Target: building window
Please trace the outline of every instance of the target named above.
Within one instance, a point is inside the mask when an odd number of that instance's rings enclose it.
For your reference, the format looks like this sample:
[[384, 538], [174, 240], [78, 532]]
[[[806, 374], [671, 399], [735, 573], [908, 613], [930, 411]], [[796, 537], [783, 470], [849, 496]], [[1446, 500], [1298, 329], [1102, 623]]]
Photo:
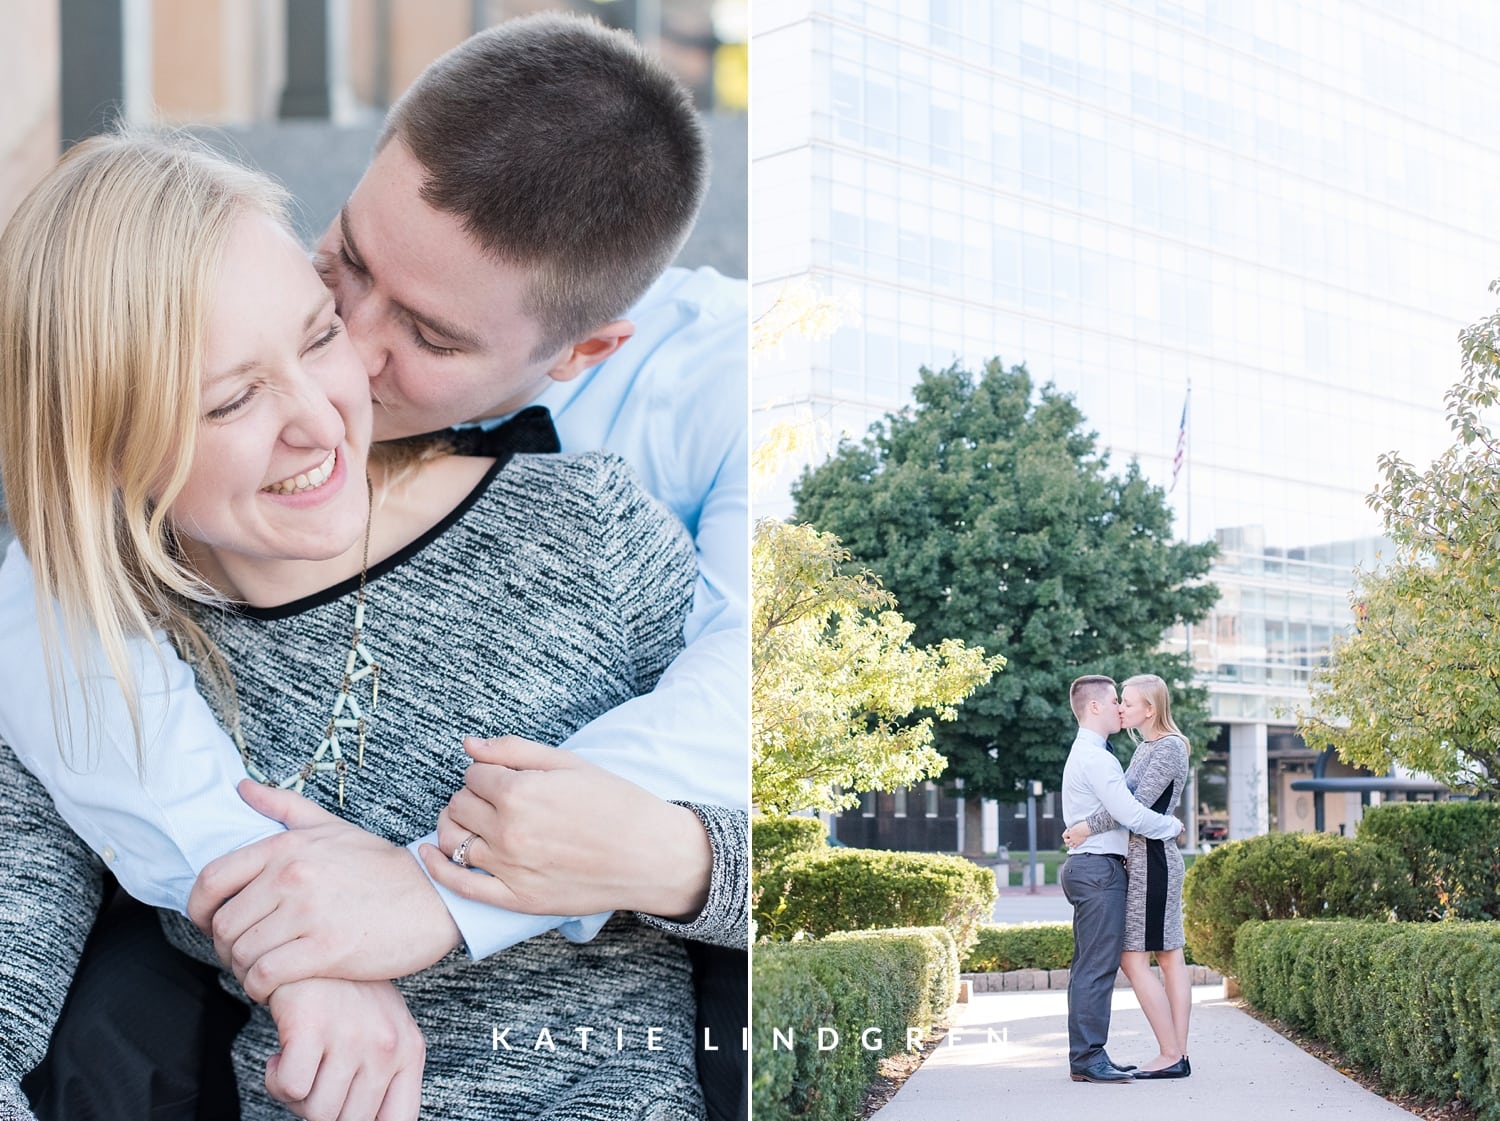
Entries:
[[860, 794], [860, 809], [863, 817], [872, 818], [876, 816], [877, 805], [875, 792], [869, 791]]
[[930, 818], [937, 818], [939, 814], [939, 790], [936, 784], [930, 781], [925, 783], [924, 792], [925, 808], [925, 817]]
[[903, 818], [907, 816], [907, 796], [908, 792], [906, 788], [902, 787], [893, 792], [893, 798], [894, 808], [893, 815], [899, 818]]
[[1056, 795], [1052, 792], [1048, 792], [1042, 797], [1041, 804], [1041, 817], [1050, 819], [1055, 817], [1055, 803]]

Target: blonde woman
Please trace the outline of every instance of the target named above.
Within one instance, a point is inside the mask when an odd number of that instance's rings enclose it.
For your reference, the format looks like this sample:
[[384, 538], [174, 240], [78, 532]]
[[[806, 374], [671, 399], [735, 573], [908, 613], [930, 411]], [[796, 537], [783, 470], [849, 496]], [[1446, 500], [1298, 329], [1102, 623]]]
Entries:
[[[622, 462], [608, 455], [455, 457], [433, 446], [372, 454], [370, 385], [325, 289], [286, 227], [280, 191], [259, 176], [170, 141], [106, 136], [76, 146], [22, 204], [0, 242], [0, 462], [12, 524], [38, 589], [44, 650], [95, 651], [95, 679], [121, 688], [134, 713], [142, 689], [161, 688], [161, 670], [137, 652], [162, 628], [189, 657], [252, 774], [302, 792], [385, 843], [421, 834], [463, 782], [462, 737], [478, 728], [503, 728], [541, 743], [559, 742], [592, 718], [649, 689], [679, 649], [694, 573], [691, 548], [679, 524], [644, 493]], [[539, 938], [480, 962], [455, 949], [434, 965], [391, 982], [311, 979], [281, 986], [252, 1011], [233, 1048], [243, 1118], [285, 1117], [273, 1093], [307, 1115], [388, 1119], [423, 1118], [592, 1117], [602, 1100], [621, 1116], [694, 1118], [703, 1110], [693, 1068], [691, 987], [682, 947], [633, 918], [617, 917], [587, 946]], [[41, 868], [6, 868], [0, 925], [5, 956], [0, 1001], [18, 1023], [6, 1059], [25, 1065], [61, 1003], [102, 865], [64, 833], [30, 782], [19, 781], [10, 808]], [[426, 1061], [393, 1076], [354, 1046], [296, 1058], [281, 1019], [308, 989], [351, 1025], [400, 1003], [426, 1039]], [[620, 1047], [495, 1048], [491, 1026], [528, 1040], [581, 1025], [619, 1030]], [[168, 935], [184, 952], [217, 966], [213, 944], [177, 912], [162, 912]], [[59, 884], [83, 884], [64, 913], [48, 910]], [[173, 761], [148, 757], [141, 781]]]
[[[1134, 1072], [1135, 1079], [1171, 1079], [1187, 1077], [1192, 1071], [1186, 1054], [1192, 992], [1185, 962], [1182, 917], [1183, 858], [1175, 842], [1129, 835], [1125, 940], [1120, 964], [1129, 979], [1158, 1041], [1159, 1054]], [[1189, 744], [1171, 718], [1169, 691], [1164, 680], [1154, 675], [1137, 675], [1123, 682], [1120, 706], [1121, 724], [1139, 741], [1124, 777], [1139, 802], [1158, 813], [1173, 814], [1186, 787], [1189, 771]], [[1063, 834], [1064, 844], [1073, 848], [1090, 835], [1119, 827], [1106, 811], [1100, 810], [1084, 821], [1076, 823]], [[1161, 968], [1161, 982], [1149, 971], [1152, 952]]]

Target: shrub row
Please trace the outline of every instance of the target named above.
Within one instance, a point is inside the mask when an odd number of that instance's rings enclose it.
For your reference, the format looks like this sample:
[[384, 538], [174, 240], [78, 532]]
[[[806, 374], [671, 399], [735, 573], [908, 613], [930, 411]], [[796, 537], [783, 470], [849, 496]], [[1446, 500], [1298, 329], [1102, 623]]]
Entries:
[[795, 853], [821, 851], [827, 848], [827, 829], [819, 818], [807, 817], [780, 817], [759, 815], [752, 819], [752, 871], [758, 875]]
[[1070, 968], [1074, 947], [1072, 927], [1068, 924], [1039, 924], [1016, 926], [999, 926], [987, 924], [979, 928], [977, 941], [963, 960], [963, 972], [1004, 972], [1026, 969], [1052, 970]]
[[1399, 854], [1415, 892], [1414, 906], [1416, 918], [1500, 919], [1500, 805], [1489, 803], [1451, 803], [1389, 804], [1366, 811], [1357, 835]]
[[868, 939], [919, 938], [925, 947], [921, 968], [927, 984], [925, 999], [912, 1023], [916, 1025], [928, 1025], [941, 1016], [953, 1003], [957, 997], [960, 967], [960, 959], [954, 939], [946, 927], [927, 926], [833, 933], [827, 937], [826, 942]]
[[767, 869], [760, 878], [755, 918], [761, 934], [785, 936], [800, 931], [819, 937], [838, 931], [940, 925], [949, 929], [962, 956], [975, 943], [978, 925], [992, 914], [999, 893], [992, 871], [955, 855], [832, 848], [823, 851], [795, 853]]
[[1372, 840], [1317, 833], [1271, 834], [1226, 844], [1195, 860], [1184, 880], [1185, 933], [1192, 958], [1221, 972], [1235, 974], [1236, 933], [1244, 922], [1255, 920], [1334, 917], [1383, 919], [1411, 917], [1417, 907], [1409, 873], [1398, 853]]
[[[1072, 926], [1065, 923], [1047, 924], [1002, 925], [984, 924], [979, 927], [977, 942], [962, 961], [962, 971], [966, 973], [1003, 972], [1018, 970], [1052, 970], [1070, 968], [1074, 948]], [[1184, 953], [1186, 963], [1195, 964], [1192, 953], [1188, 951]]]
[[846, 1121], [855, 1114], [866, 1086], [876, 1075], [880, 1059], [905, 1047], [908, 1026], [926, 1030], [951, 1002], [956, 987], [957, 955], [949, 932], [940, 928], [852, 933], [823, 940], [758, 945], [753, 956], [752, 1065], [752, 1116], [769, 1121]]
[[1257, 1008], [1330, 1044], [1351, 1060], [1378, 1073], [1388, 1090], [1433, 1097], [1442, 1102], [1461, 1097], [1487, 1121], [1500, 1120], [1500, 1066], [1492, 1047], [1500, 1031], [1500, 931], [1490, 924], [1377, 923], [1348, 921], [1249, 922], [1240, 931], [1235, 955], [1245, 996]]

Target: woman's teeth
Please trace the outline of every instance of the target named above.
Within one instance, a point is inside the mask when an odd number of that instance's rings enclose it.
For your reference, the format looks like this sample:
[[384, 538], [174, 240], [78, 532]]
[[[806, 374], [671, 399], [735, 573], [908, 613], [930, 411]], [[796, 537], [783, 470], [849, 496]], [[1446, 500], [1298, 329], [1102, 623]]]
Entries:
[[312, 470], [267, 486], [263, 490], [271, 494], [290, 495], [316, 489], [325, 483], [332, 475], [337, 457], [336, 449], [331, 451], [325, 460]]

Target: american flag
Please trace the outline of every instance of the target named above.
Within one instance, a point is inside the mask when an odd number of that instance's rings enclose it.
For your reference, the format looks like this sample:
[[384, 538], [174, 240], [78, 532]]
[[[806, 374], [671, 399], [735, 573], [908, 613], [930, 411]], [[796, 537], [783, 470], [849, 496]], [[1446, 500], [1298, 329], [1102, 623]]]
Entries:
[[1169, 494], [1174, 490], [1185, 461], [1187, 441], [1188, 406], [1190, 398], [1190, 390], [1189, 396], [1185, 398], [1181, 416], [1173, 462], [1173, 471]]

